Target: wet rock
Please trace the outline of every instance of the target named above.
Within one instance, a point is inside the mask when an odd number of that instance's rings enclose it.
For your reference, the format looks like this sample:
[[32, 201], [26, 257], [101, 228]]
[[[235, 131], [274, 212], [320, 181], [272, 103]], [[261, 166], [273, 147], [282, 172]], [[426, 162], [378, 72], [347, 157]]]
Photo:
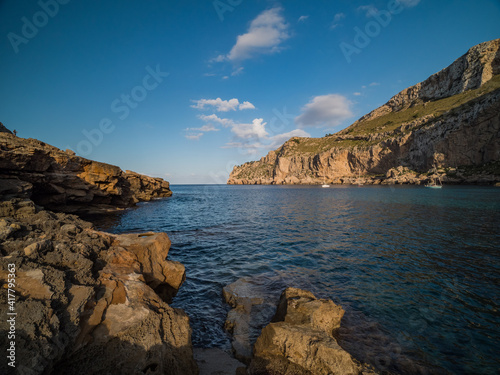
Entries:
[[269, 321], [273, 315], [276, 309], [276, 299], [271, 290], [266, 290], [264, 285], [259, 283], [258, 278], [243, 278], [223, 288], [223, 295], [226, 301], [233, 309], [228, 312], [224, 328], [232, 335], [232, 347], [235, 358], [246, 364], [250, 363], [252, 355], [252, 346], [260, 333], [260, 331]]

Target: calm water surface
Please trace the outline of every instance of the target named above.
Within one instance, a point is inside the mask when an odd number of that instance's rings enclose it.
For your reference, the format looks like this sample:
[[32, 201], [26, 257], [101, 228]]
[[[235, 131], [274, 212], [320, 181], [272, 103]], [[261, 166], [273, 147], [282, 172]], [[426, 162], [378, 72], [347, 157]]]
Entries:
[[307, 288], [319, 296], [341, 304], [347, 310], [338, 339], [358, 358], [371, 363], [380, 369], [400, 373], [450, 373], [495, 374], [500, 367], [500, 189], [491, 187], [445, 187], [439, 190], [420, 187], [333, 187], [326, 189], [312, 186], [199, 186], [172, 186], [174, 195], [166, 199], [143, 204], [110, 220], [96, 224], [115, 233], [139, 231], [166, 231], [173, 242], [169, 259], [182, 262], [187, 268], [187, 278], [173, 305], [185, 309], [191, 319], [194, 346], [230, 348], [230, 341], [222, 327], [228, 310], [222, 298], [222, 287], [242, 277], [253, 277], [268, 290], [279, 294], [286, 285]]

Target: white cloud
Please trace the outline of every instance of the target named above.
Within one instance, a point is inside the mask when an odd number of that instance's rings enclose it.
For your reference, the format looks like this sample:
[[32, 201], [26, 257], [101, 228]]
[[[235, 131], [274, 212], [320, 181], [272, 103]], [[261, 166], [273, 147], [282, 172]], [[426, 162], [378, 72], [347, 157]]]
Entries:
[[255, 106], [251, 103], [247, 101], [245, 101], [239, 105], [239, 109], [241, 110], [248, 109], [255, 109]]
[[354, 92], [353, 95], [356, 96], [360, 96], [363, 95], [359, 92]]
[[206, 107], [214, 107], [219, 112], [224, 112], [248, 109], [253, 109], [255, 108], [253, 104], [247, 101], [240, 104], [239, 100], [235, 98], [228, 100], [222, 100], [220, 97], [215, 99], [208, 99], [192, 100], [192, 102], [196, 104], [190, 106], [193, 108], [200, 109], [200, 110], [209, 109]]
[[330, 29], [334, 29], [342, 25], [338, 22], [341, 20], [345, 18], [346, 17], [344, 13], [339, 13], [335, 14], [333, 21], [330, 27]]
[[327, 126], [335, 126], [340, 124], [344, 120], [354, 115], [353, 114], [350, 108], [352, 103], [345, 97], [338, 94], [328, 94], [330, 95], [316, 96], [302, 108], [303, 113], [295, 118], [295, 122], [301, 127], [314, 126], [318, 127]]
[[378, 86], [381, 84], [377, 82], [373, 82], [368, 85], [373, 87], [374, 86]]
[[255, 154], [260, 151], [267, 151], [275, 149], [279, 147], [288, 140], [293, 137], [310, 137], [310, 134], [301, 129], [296, 129], [289, 132], [275, 135], [273, 136], [266, 136], [262, 138], [254, 139], [256, 138], [246, 139], [242, 141], [237, 141], [229, 142], [221, 148], [238, 148], [242, 150], [247, 154]]
[[263, 118], [254, 119], [251, 124], [246, 124], [242, 123], [234, 124], [232, 125], [231, 130], [238, 138], [246, 139], [255, 138], [265, 138], [269, 135], [265, 129], [266, 122], [263, 122]]
[[305, 22], [309, 17], [309, 15], [303, 15], [299, 17], [298, 22]]
[[231, 76], [236, 76], [242, 73], [244, 69], [243, 67], [240, 67], [238, 68], [231, 73]]
[[227, 60], [227, 57], [225, 55], [221, 54], [217, 56], [216, 57], [209, 60], [210, 63], [218, 62], [222, 62]]
[[334, 20], [336, 22], [340, 21], [340, 20], [345, 18], [347, 16], [343, 13], [337, 13], [336, 15], [335, 13]]
[[[259, 54], [266, 54], [278, 52], [280, 49], [280, 44], [290, 37], [288, 30], [288, 26], [285, 21], [283, 16], [281, 15], [282, 11], [281, 7], [276, 7], [263, 12], [254, 19], [251, 23], [247, 33], [238, 36], [235, 44], [225, 58], [231, 61], [240, 61], [252, 58]], [[218, 59], [223, 60], [219, 55]]]
[[194, 131], [205, 132], [217, 131], [221, 130], [217, 128], [210, 124], [208, 124], [198, 128], [188, 128], [184, 130], [189, 131]]
[[289, 139], [293, 137], [310, 137], [311, 135], [303, 130], [301, 129], [295, 129], [291, 131], [286, 133], [278, 134], [270, 138], [271, 142], [272, 143], [268, 146], [272, 149], [274, 149], [280, 146], [284, 143]]
[[373, 5], [362, 5], [364, 6], [360, 6], [356, 9], [359, 11], [364, 12], [366, 17], [370, 17], [378, 13], [379, 12], [377, 8]]
[[206, 122], [215, 122], [220, 124], [226, 127], [232, 125], [234, 122], [230, 119], [224, 118], [220, 118], [215, 114], [211, 114], [213, 115], [200, 115], [197, 117]]
[[197, 133], [195, 134], [189, 134], [185, 135], [185, 139], [186, 138], [190, 140], [199, 140], [203, 134], [204, 133]]

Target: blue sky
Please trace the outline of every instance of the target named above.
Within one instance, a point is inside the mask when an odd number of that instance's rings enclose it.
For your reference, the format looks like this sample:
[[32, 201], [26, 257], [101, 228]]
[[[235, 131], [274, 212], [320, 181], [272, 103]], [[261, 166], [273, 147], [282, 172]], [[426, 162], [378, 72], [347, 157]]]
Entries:
[[392, 0], [282, 1], [218, 0], [214, 1], [50, 0], [32, 1], [0, 0], [0, 121], [23, 137], [39, 139], [63, 149], [69, 148], [86, 157], [150, 175], [162, 177], [173, 183], [224, 183], [233, 165], [260, 158], [293, 135], [319, 137], [344, 128], [403, 89], [423, 80], [451, 63], [473, 45], [500, 37], [500, 1], [496, 0]]

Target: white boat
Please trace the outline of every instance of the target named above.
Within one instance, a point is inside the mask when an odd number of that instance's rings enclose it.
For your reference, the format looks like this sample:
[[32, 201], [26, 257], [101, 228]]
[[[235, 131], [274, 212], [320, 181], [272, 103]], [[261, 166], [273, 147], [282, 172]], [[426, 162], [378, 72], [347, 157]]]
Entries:
[[324, 184], [323, 183], [322, 188], [327, 188], [331, 186], [327, 184], [326, 184]]
[[442, 184], [439, 177], [438, 176], [437, 181], [440, 183], [438, 184], [437, 185], [435, 180], [433, 180], [425, 185], [425, 187], [431, 188], [435, 188], [439, 189], [442, 188]]

